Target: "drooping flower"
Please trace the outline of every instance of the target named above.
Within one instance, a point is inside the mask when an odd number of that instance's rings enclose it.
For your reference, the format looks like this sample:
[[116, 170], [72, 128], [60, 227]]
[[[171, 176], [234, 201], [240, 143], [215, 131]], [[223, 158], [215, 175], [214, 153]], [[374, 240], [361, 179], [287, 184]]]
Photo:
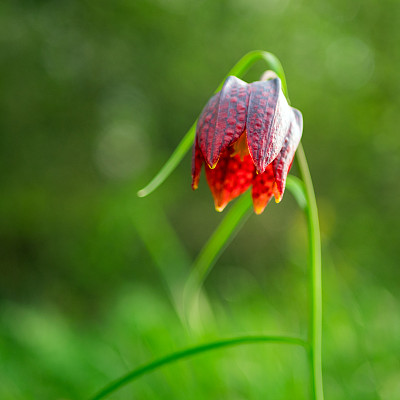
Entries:
[[212, 193], [217, 211], [222, 211], [230, 201], [244, 192], [252, 185], [252, 197], [255, 212], [260, 215], [273, 195], [278, 203], [283, 197], [287, 175], [290, 169], [294, 155], [301, 138], [302, 130], [302, 116], [300, 111], [289, 106], [281, 88], [280, 78], [254, 82], [249, 84], [233, 76], [229, 76], [224, 83], [222, 89], [209, 100], [199, 117], [193, 150], [192, 171], [192, 188], [197, 189], [203, 162], [205, 166], [205, 175]]

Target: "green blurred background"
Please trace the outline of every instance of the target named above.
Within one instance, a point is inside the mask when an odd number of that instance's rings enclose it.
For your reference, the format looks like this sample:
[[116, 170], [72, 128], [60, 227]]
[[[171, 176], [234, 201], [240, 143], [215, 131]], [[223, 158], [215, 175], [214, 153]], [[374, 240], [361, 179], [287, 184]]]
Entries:
[[[90, 396], [105, 384], [146, 361], [183, 347], [213, 339], [248, 333], [306, 335], [308, 307], [305, 221], [289, 192], [279, 206], [271, 203], [260, 217], [252, 215], [220, 259], [205, 283], [210, 308], [191, 332], [184, 330], [170, 299], [171, 291], [178, 294], [189, 272], [191, 263], [224, 215], [214, 212], [211, 197], [203, 175], [198, 192], [190, 190], [190, 155], [163, 186], [147, 199], [137, 199], [136, 193], [164, 163], [224, 75], [241, 56], [254, 48], [275, 52], [285, 68], [292, 104], [304, 113], [303, 140], [316, 190], [322, 228], [324, 312], [323, 366], [326, 399], [400, 399], [400, 277], [399, 260], [400, 137], [400, 5], [398, 0], [308, 0], [156, 0], [113, 0], [30, 1], [2, 0], [0, 4], [0, 188], [1, 279], [0, 284], [0, 399], [82, 399]], [[110, 397], [114, 399], [307, 399], [307, 364], [303, 349], [261, 344], [221, 350], [175, 364], [143, 378]], [[255, 81], [264, 69], [260, 62], [245, 78]]]

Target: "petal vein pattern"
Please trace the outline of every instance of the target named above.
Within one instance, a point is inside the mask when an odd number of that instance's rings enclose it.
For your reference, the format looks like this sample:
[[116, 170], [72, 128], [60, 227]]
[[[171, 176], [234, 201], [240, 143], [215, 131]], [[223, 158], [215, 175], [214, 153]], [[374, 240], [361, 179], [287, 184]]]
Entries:
[[[215, 167], [221, 154], [226, 150], [229, 145], [238, 140], [245, 129], [250, 89], [247, 83], [233, 76], [229, 76], [226, 80], [220, 92], [217, 109], [218, 109], [215, 123], [208, 131], [207, 136], [207, 140], [201, 140], [199, 144], [207, 163], [211, 168]], [[204, 134], [203, 131], [207, 121], [199, 127], [199, 134], [201, 138]], [[214, 115], [208, 118], [208, 112], [204, 119], [209, 118], [214, 124]]]
[[299, 111], [289, 106], [282, 90], [279, 78], [248, 84], [231, 75], [225, 82], [221, 91], [213, 96], [205, 106], [198, 121], [192, 159], [192, 188], [197, 189], [203, 163], [205, 163], [205, 175], [214, 199], [216, 209], [221, 212], [229, 202], [244, 192], [252, 185], [252, 195], [255, 213], [260, 214], [273, 196], [280, 203], [285, 187], [287, 175], [291, 167], [294, 155], [302, 135], [302, 116]]
[[252, 157], [258, 172], [262, 173], [278, 154], [283, 144], [284, 139], [287, 134], [292, 118], [292, 112], [281, 89], [281, 81], [277, 78], [264, 82], [254, 82], [250, 84], [251, 90], [248, 109], [247, 122], [247, 133], [250, 153]]
[[218, 92], [210, 99], [204, 108], [199, 118], [197, 127], [196, 132], [196, 139], [205, 159], [207, 161], [207, 149], [212, 145], [215, 133], [218, 109], [219, 105], [220, 97], [221, 92]]
[[301, 112], [292, 107], [293, 115], [289, 130], [286, 136], [282, 147], [278, 155], [272, 163], [275, 177], [278, 195], [279, 196], [276, 200], [279, 202], [283, 195], [286, 183], [286, 179], [291, 167], [294, 156], [302, 135], [303, 125], [303, 120]]

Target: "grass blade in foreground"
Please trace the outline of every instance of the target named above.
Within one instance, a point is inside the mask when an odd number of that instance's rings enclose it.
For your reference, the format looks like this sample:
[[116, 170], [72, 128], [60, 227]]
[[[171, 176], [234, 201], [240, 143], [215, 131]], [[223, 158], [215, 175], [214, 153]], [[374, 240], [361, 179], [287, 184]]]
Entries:
[[195, 261], [190, 275], [184, 288], [183, 299], [183, 306], [187, 327], [192, 329], [200, 325], [200, 319], [199, 301], [202, 284], [218, 258], [224, 249], [234, 237], [238, 230], [245, 222], [250, 215], [250, 211], [252, 207], [252, 202], [250, 192], [245, 193], [235, 202], [203, 248]]
[[219, 348], [235, 346], [244, 344], [259, 343], [265, 342], [268, 343], [278, 343], [302, 346], [306, 349], [309, 347], [306, 341], [299, 338], [287, 336], [263, 336], [247, 336], [221, 340], [193, 347], [173, 353], [155, 360], [136, 369], [119, 379], [111, 383], [90, 399], [93, 400], [98, 400], [103, 398], [143, 375], [151, 372], [165, 365], [202, 353]]

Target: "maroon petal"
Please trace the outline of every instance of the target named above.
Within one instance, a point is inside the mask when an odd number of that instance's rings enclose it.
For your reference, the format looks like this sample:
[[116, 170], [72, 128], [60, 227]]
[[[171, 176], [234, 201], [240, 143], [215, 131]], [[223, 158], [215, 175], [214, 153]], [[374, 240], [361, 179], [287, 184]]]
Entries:
[[293, 115], [290, 107], [281, 89], [281, 82], [279, 78], [275, 78], [267, 81], [259, 82], [254, 82], [250, 84], [251, 91], [249, 101], [247, 120], [247, 134], [250, 154], [259, 173], [264, 172], [266, 167], [274, 160], [280, 151], [290, 126]]
[[292, 108], [293, 115], [292, 120], [288, 133], [285, 138], [282, 148], [278, 155], [272, 163], [274, 172], [277, 189], [277, 193], [274, 193], [277, 202], [279, 202], [283, 195], [285, 187], [287, 175], [291, 167], [294, 155], [301, 138], [303, 126], [303, 120], [301, 112], [299, 110]]
[[200, 179], [201, 168], [204, 161], [204, 158], [198, 145], [197, 137], [196, 136], [195, 141], [193, 146], [192, 163], [192, 189], [195, 190], [198, 188], [199, 179]]
[[[206, 113], [200, 117], [198, 134], [200, 139], [199, 144], [208, 165], [212, 168], [215, 166], [222, 152], [230, 145], [238, 139], [244, 131], [247, 117], [247, 109], [250, 91], [249, 86], [247, 83], [233, 76], [229, 76], [224, 83], [220, 93], [218, 101], [212, 104], [208, 104]], [[215, 122], [215, 107], [217, 110], [217, 117]], [[206, 126], [209, 122], [209, 127]]]
[[220, 98], [221, 91], [212, 96], [204, 108], [199, 118], [196, 129], [196, 139], [205, 159], [214, 137], [217, 119], [218, 109]]

